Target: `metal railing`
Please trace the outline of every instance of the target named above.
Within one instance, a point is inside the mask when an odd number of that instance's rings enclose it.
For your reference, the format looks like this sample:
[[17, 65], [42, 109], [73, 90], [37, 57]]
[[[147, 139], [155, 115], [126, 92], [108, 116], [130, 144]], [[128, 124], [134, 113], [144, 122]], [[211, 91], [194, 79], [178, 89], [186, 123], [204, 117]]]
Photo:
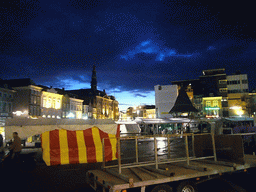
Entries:
[[[112, 139], [110, 138], [103, 138], [102, 140], [103, 158], [102, 169], [109, 168], [118, 167], [118, 171], [120, 175], [121, 173], [122, 168], [127, 168], [138, 167], [142, 166], [155, 165], [155, 169], [158, 169], [159, 165], [159, 164], [163, 164], [179, 162], [186, 162], [188, 166], [189, 164], [190, 166], [190, 161], [195, 160], [210, 159], [214, 159], [214, 161], [217, 161], [215, 143], [214, 135], [209, 133], [196, 134], [190, 133], [192, 134], [178, 134], [164, 135], [144, 136], [122, 137], [115, 138], [117, 139], [117, 165], [112, 165], [106, 166], [105, 155], [105, 150], [104, 152], [105, 144], [105, 140], [108, 139]], [[213, 156], [195, 157], [195, 150], [194, 145], [195, 137], [199, 135], [211, 135], [212, 142]], [[138, 140], [139, 139], [148, 139], [153, 137], [154, 141], [154, 161], [139, 161]], [[121, 140], [135, 140], [135, 161], [134, 163], [124, 164], [121, 163]], [[172, 137], [184, 137], [185, 139], [185, 149], [186, 157], [184, 158], [170, 158], [170, 153], [171, 149], [170, 142], [170, 138], [174, 138]], [[167, 140], [167, 144], [168, 148], [167, 153], [167, 159], [159, 159], [158, 157], [157, 144], [157, 138], [166, 138]], [[192, 137], [192, 158], [189, 154], [189, 146], [188, 137]]]

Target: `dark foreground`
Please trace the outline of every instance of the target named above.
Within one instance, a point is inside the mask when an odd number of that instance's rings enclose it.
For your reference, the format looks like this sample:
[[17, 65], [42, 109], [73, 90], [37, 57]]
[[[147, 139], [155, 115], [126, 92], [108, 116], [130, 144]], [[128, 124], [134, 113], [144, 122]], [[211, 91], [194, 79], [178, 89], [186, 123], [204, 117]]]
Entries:
[[[26, 190], [28, 192], [41, 192], [52, 191], [57, 192], [62, 191], [73, 191], [71, 192], [80, 191], [84, 191], [91, 192], [93, 191], [87, 183], [86, 180], [86, 171], [93, 169], [99, 169], [101, 165], [99, 162], [94, 164], [81, 165], [63, 166], [47, 167], [43, 165], [37, 167], [33, 170], [18, 170], [13, 167], [6, 170], [1, 170], [1, 183], [3, 187], [5, 184], [10, 191], [22, 190]], [[256, 168], [252, 168], [245, 172], [237, 173], [230, 175], [224, 175], [219, 178], [215, 179], [199, 184], [198, 185], [198, 191], [201, 192], [207, 191], [208, 192], [228, 192], [243, 191], [254, 192], [256, 188], [255, 175], [256, 177]]]
[[[86, 172], [89, 170], [101, 168], [101, 163], [87, 164], [71, 165], [51, 166], [47, 167], [42, 160], [42, 155], [40, 150], [36, 151], [37, 157], [37, 163], [33, 167], [33, 162], [27, 161], [27, 163], [19, 167], [9, 165], [4, 169], [0, 166], [0, 180], [3, 187], [7, 186], [7, 190], [14, 191], [26, 190], [28, 192], [51, 192], [82, 191], [91, 192], [93, 191], [87, 183], [86, 178]], [[239, 191], [256, 192], [256, 184], [255, 180], [256, 176], [256, 168], [251, 168], [246, 172], [234, 173], [231, 175], [226, 174], [219, 178], [207, 181], [198, 185], [198, 192], [232, 192]], [[139, 161], [143, 157], [147, 157], [147, 160], [154, 157], [153, 140], [146, 140], [144, 141], [139, 141], [139, 153], [140, 151]], [[171, 157], [175, 158], [177, 157], [185, 157], [183, 142], [184, 141], [176, 139], [171, 142]], [[134, 143], [128, 141], [121, 144], [121, 150], [122, 158], [131, 159], [128, 161], [134, 161], [130, 158], [134, 156]], [[165, 141], [158, 141], [158, 152], [159, 158], [163, 158], [167, 150]], [[29, 153], [32, 151], [23, 149], [23, 153]], [[110, 163], [116, 163], [115, 161]]]

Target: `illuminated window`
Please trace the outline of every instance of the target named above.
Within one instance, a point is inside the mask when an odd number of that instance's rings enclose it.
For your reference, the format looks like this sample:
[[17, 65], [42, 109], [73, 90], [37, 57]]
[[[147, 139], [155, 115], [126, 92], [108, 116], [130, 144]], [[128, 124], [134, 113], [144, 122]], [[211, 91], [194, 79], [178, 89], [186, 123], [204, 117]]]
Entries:
[[206, 101], [206, 107], [211, 107], [211, 101]]
[[56, 101], [54, 97], [52, 103], [52, 108], [54, 108], [55, 110], [56, 105]]
[[219, 92], [227, 92], [227, 88], [221, 88], [220, 87]]
[[214, 100], [213, 103], [213, 107], [218, 107], [218, 100]]
[[47, 101], [46, 97], [43, 97], [43, 107], [47, 107]]
[[56, 109], [60, 109], [60, 99], [58, 99], [56, 103]]
[[48, 98], [46, 108], [51, 108], [51, 104], [52, 100], [51, 98]]

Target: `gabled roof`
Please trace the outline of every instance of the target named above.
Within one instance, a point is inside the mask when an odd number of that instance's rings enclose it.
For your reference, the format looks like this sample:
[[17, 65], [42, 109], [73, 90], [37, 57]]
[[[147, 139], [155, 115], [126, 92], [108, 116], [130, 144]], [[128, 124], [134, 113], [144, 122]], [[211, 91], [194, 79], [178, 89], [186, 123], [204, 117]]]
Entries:
[[185, 90], [185, 88], [181, 88], [179, 92], [179, 94], [172, 109], [171, 109], [169, 113], [176, 113], [193, 112], [198, 112], [198, 110], [194, 107], [189, 98]]

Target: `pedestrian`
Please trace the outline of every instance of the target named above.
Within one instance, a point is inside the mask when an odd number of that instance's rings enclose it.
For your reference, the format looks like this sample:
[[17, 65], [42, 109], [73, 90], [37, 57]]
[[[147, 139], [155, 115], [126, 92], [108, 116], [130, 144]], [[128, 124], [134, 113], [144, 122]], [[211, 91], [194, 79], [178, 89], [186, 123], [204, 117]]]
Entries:
[[3, 137], [1, 133], [0, 135], [0, 153], [4, 152], [3, 151]]
[[14, 140], [9, 149], [11, 150], [9, 151], [12, 151], [11, 159], [15, 161], [16, 162], [20, 161], [19, 160], [19, 156], [22, 148], [21, 141], [20, 137], [19, 137], [17, 132], [13, 132], [13, 136]]

